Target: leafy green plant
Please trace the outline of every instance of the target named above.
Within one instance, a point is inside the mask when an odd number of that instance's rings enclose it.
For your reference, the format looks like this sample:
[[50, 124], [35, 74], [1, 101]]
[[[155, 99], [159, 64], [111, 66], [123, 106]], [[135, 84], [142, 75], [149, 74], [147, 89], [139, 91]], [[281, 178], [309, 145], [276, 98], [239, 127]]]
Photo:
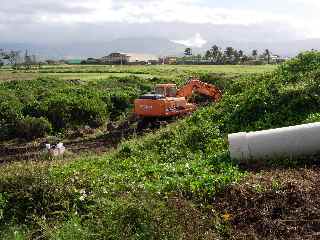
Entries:
[[5, 193], [0, 193], [0, 222], [4, 217], [4, 212], [6, 208], [7, 201], [6, 197], [7, 198]]
[[15, 129], [16, 133], [15, 135], [21, 138], [28, 139], [26, 140], [31, 140], [36, 138], [45, 137], [46, 135], [51, 133], [52, 129], [51, 123], [45, 118], [42, 117], [38, 118], [27, 116], [17, 122]]

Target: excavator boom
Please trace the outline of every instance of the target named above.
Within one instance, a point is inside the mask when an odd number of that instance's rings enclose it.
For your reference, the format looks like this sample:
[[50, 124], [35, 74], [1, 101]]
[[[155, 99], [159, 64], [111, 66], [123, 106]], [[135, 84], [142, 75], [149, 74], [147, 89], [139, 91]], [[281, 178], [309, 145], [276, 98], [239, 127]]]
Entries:
[[198, 93], [211, 97], [214, 102], [218, 101], [221, 99], [222, 95], [221, 91], [215, 86], [211, 84], [205, 83], [197, 79], [192, 79], [188, 81], [186, 85], [185, 85], [177, 91], [177, 96], [180, 97], [184, 97], [188, 98], [191, 97], [194, 92]]

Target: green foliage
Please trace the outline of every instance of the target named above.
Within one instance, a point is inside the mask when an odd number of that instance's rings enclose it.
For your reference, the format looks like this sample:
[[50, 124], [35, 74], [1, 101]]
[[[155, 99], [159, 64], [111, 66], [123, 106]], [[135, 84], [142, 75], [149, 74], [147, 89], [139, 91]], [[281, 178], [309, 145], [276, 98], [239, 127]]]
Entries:
[[294, 82], [301, 81], [305, 80], [303, 78], [306, 73], [319, 69], [320, 63], [320, 55], [318, 52], [314, 51], [310, 51], [308, 52], [302, 53], [300, 54], [295, 58], [289, 61], [282, 65], [281, 66], [278, 70], [278, 72], [280, 76], [285, 76], [288, 83], [289, 82]]
[[51, 124], [46, 118], [42, 117], [38, 118], [27, 116], [17, 122], [17, 124], [15, 128], [16, 133], [15, 135], [21, 138], [23, 138], [29, 140], [35, 139], [37, 138], [44, 137], [52, 132], [52, 128]]
[[[28, 171], [22, 171], [23, 167], [13, 167], [1, 174], [0, 192], [6, 192], [6, 201], [3, 220], [8, 223], [15, 221], [17, 226], [26, 222], [30, 233], [37, 232], [43, 234], [43, 229], [39, 227], [37, 219], [44, 219], [48, 226], [57, 224], [61, 227], [54, 232], [53, 239], [66, 239], [76, 236], [94, 239], [180, 239], [187, 230], [180, 219], [192, 215], [182, 203], [178, 202], [176, 209], [170, 205], [170, 196], [182, 196], [195, 204], [198, 211], [205, 205], [210, 203], [214, 196], [231, 184], [237, 183], [245, 174], [229, 156], [226, 138], [228, 133], [294, 125], [312, 121], [319, 118], [319, 107], [320, 94], [318, 62], [320, 62], [320, 53], [311, 52], [290, 61], [271, 73], [249, 76], [241, 76], [227, 80], [225, 76], [219, 77], [202, 72], [207, 81], [223, 87], [224, 96], [220, 102], [195, 112], [192, 116], [146, 136], [123, 142], [116, 151], [100, 156], [86, 156], [71, 162], [51, 167], [32, 166]], [[109, 108], [108, 112], [112, 112], [111, 103], [125, 110], [129, 105], [123, 104], [121, 99], [129, 99], [147, 86], [147, 82], [138, 83], [134, 78], [108, 82], [98, 81], [91, 85], [96, 91], [92, 96], [98, 96]], [[229, 224], [219, 221], [202, 231], [215, 231], [222, 236], [229, 237]], [[120, 88], [128, 95], [113, 99], [111, 95], [120, 93]], [[46, 93], [34, 99], [50, 99], [51, 93]], [[203, 212], [200, 224], [204, 225], [206, 216]], [[32, 102], [32, 99], [25, 98], [19, 102]], [[272, 187], [276, 189], [281, 187], [275, 182]], [[258, 185], [255, 191], [264, 191]], [[58, 89], [61, 93], [66, 94], [63, 89]], [[288, 163], [294, 164], [289, 158]], [[68, 107], [65, 112], [71, 112]], [[177, 208], [182, 210], [177, 213]], [[113, 92], [107, 92], [107, 88]]]
[[23, 106], [19, 100], [15, 96], [11, 91], [8, 91], [0, 89], [0, 122], [12, 123], [13, 122], [18, 119], [22, 117], [22, 108]]
[[26, 240], [27, 238], [25, 236], [23, 229], [19, 228], [21, 227], [17, 227], [9, 226], [11, 227], [7, 227], [7, 229], [3, 231], [2, 232], [0, 227], [0, 237], [1, 239], [10, 240]]
[[68, 221], [61, 227], [59, 229], [50, 239], [55, 240], [86, 240], [90, 239], [86, 231], [82, 225], [80, 219], [76, 217], [74, 217]]
[[0, 193], [0, 221], [2, 220], [4, 216], [4, 212], [6, 208], [7, 202], [7, 198], [5, 193]]
[[39, 105], [38, 111], [48, 118], [54, 127], [57, 130], [75, 126], [88, 125], [92, 127], [97, 127], [102, 125], [106, 121], [108, 113], [107, 112], [107, 107], [103, 101], [97, 97], [93, 96], [89, 96], [78, 94], [62, 93], [58, 93], [58, 94], [51, 96], [44, 101], [40, 107]]
[[[48, 133], [57, 133], [62, 132], [66, 129], [82, 127], [87, 125], [93, 128], [102, 126], [110, 119], [115, 120], [124, 113], [130, 111], [132, 106], [133, 100], [143, 92], [150, 90], [151, 83], [143, 81], [135, 77], [113, 78], [97, 81], [93, 83], [75, 83], [71, 81], [60, 80], [55, 78], [46, 77], [35, 80], [25, 81], [12, 81], [0, 83], [0, 140], [16, 138], [22, 138], [31, 139], [44, 136]], [[35, 131], [38, 126], [40, 131]]]

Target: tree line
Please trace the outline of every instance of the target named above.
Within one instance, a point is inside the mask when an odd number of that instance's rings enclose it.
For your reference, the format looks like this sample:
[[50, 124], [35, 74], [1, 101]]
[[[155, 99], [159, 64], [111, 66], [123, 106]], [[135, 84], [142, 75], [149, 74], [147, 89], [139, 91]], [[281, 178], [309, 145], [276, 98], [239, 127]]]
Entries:
[[202, 55], [201, 54], [193, 55], [191, 48], [186, 48], [184, 52], [184, 56], [181, 60], [186, 62], [191, 61], [195, 62], [196, 61], [213, 64], [221, 65], [226, 64], [243, 64], [247, 63], [258, 64], [271, 63], [271, 53], [269, 49], [264, 50], [260, 55], [257, 49], [252, 50], [251, 54], [245, 54], [243, 50], [239, 50], [232, 47], [226, 47], [224, 50], [216, 45], [214, 45]]

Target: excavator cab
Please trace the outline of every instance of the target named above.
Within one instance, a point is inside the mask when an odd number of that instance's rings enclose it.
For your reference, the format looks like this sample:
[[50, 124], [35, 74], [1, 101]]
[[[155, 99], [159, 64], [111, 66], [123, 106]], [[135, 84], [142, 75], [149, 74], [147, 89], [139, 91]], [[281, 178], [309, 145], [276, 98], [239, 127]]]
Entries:
[[176, 84], [157, 84], [155, 87], [155, 94], [164, 96], [165, 97], [176, 97], [177, 93], [177, 88]]

